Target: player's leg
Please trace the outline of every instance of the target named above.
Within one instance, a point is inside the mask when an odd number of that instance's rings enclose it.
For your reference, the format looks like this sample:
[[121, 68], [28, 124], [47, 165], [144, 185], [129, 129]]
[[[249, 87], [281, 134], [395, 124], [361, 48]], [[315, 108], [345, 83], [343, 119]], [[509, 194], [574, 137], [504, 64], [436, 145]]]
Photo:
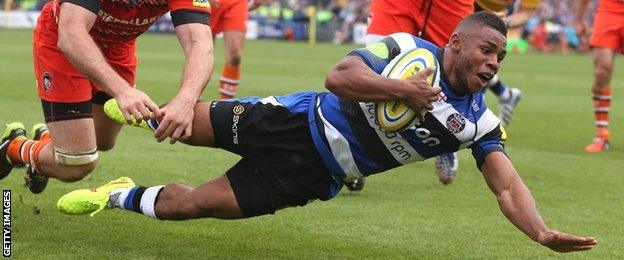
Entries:
[[245, 33], [241, 31], [223, 31], [224, 38], [225, 52], [225, 64], [221, 72], [219, 87], [220, 97], [222, 99], [230, 99], [235, 97], [240, 79], [241, 63]]
[[595, 20], [593, 26], [593, 33], [590, 41], [594, 58], [594, 81], [592, 85], [593, 100], [596, 131], [596, 135], [592, 143], [585, 147], [585, 151], [590, 153], [604, 151], [609, 149], [609, 133], [608, 129], [609, 123], [609, 112], [611, 100], [611, 89], [610, 85], [614, 66], [614, 59], [615, 51], [622, 49], [624, 44], [624, 35], [620, 32], [624, 31], [624, 15], [608, 13], [604, 11], [596, 11]]
[[121, 178], [96, 189], [84, 189], [71, 192], [62, 197], [56, 206], [65, 214], [94, 214], [108, 206], [128, 210], [163, 219], [184, 219], [208, 217], [221, 218], [234, 218], [249, 217], [273, 213], [279, 209], [291, 206], [302, 206], [314, 199], [331, 199], [342, 185], [336, 182], [318, 154], [309, 132], [308, 116], [304, 113], [293, 113], [285, 107], [262, 103], [221, 101], [209, 103], [201, 103], [196, 106], [206, 112], [196, 111], [196, 117], [205, 118], [203, 129], [194, 132], [210, 132], [207, 136], [192, 141], [198, 143], [207, 142], [218, 143], [218, 147], [244, 155], [239, 162], [222, 175], [194, 189], [180, 184], [149, 187], [135, 187], [134, 183], [127, 178]]
[[219, 89], [221, 99], [229, 99], [235, 97], [240, 78], [241, 64], [246, 28], [246, 22], [248, 18], [248, 12], [247, 1], [239, 0], [227, 2], [229, 4], [220, 7], [222, 14], [220, 20], [223, 32], [223, 37], [225, 49], [225, 64], [221, 73]]
[[94, 123], [96, 138], [97, 147], [99, 151], [109, 151], [114, 147], [116, 139], [120, 131], [122, 126], [107, 116], [106, 115], [103, 108], [103, 104], [111, 98], [102, 92], [96, 92], [92, 101], [92, 115]]
[[27, 181], [32, 192], [42, 192], [47, 182], [47, 177], [53, 177], [63, 181], [76, 181], [81, 179], [94, 169], [97, 158], [97, 154], [93, 121], [91, 117], [91, 90], [89, 81], [78, 73], [49, 39], [40, 37], [41, 30], [36, 28], [34, 36], [34, 64], [39, 96], [42, 100], [42, 105], [49, 134], [55, 138], [40, 138], [46, 135], [42, 133], [38, 140], [26, 139], [15, 140], [9, 144], [6, 156], [12, 163], [29, 165]]
[[614, 64], [614, 53], [611, 49], [605, 48], [593, 48], [594, 64], [594, 81], [592, 87], [592, 95], [594, 110], [594, 114], [596, 130], [596, 135], [592, 143], [585, 147], [585, 152], [597, 152], [607, 150], [609, 149], [609, 133], [608, 129], [609, 123], [609, 113], [611, 101], [611, 92], [610, 83], [612, 76]]
[[244, 216], [240, 209], [229, 180], [226, 175], [220, 175], [214, 179], [204, 183], [194, 189], [188, 186], [176, 183], [166, 185], [162, 190], [155, 205], [155, 210], [156, 216], [161, 219], [174, 220], [179, 220], [210, 217], [216, 218], [227, 219], [243, 218]]
[[48, 138], [37, 140], [30, 140], [26, 138], [21, 139], [17, 139], [8, 144], [7, 158], [15, 165], [25, 164], [31, 166], [37, 173], [47, 177], [52, 177], [64, 181], [70, 182], [77, 181], [83, 178], [95, 168], [97, 157], [93, 120], [89, 118], [81, 118], [79, 119], [71, 119], [60, 121], [48, 122], [47, 127], [50, 133], [55, 138]]

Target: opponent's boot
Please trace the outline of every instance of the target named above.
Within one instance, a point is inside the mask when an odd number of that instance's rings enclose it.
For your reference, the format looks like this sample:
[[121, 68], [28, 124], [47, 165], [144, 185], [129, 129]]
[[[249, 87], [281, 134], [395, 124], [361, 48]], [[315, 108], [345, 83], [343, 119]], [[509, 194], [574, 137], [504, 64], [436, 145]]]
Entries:
[[115, 99], [111, 99], [104, 103], [103, 109], [106, 115], [111, 119], [115, 121], [120, 124], [130, 125], [139, 127], [148, 130], [152, 132], [157, 128], [158, 124], [156, 119], [143, 120], [137, 120], [133, 117], [130, 123], [126, 121], [121, 110], [118, 105], [117, 101]]
[[600, 152], [610, 150], [609, 133], [608, 129], [600, 128], [599, 128], [594, 139], [593, 139], [592, 143], [588, 145], [585, 147], [585, 151], [589, 153], [593, 153]]
[[26, 139], [26, 133], [25, 128], [23, 124], [19, 122], [14, 122], [6, 125], [1, 137], [0, 150], [0, 180], [6, 177], [11, 171], [15, 167], [22, 167], [24, 164], [14, 163], [12, 162], [8, 155], [8, 149], [11, 142], [18, 139]]
[[[25, 179], [30, 191], [35, 194], [39, 194], [46, 188], [49, 178], [49, 177], [40, 173], [36, 171], [34, 166], [31, 164], [27, 166]], [[36, 140], [40, 140], [44, 134], [49, 135], [49, 130], [45, 124], [41, 123], [34, 125], [29, 135], [29, 139]]]

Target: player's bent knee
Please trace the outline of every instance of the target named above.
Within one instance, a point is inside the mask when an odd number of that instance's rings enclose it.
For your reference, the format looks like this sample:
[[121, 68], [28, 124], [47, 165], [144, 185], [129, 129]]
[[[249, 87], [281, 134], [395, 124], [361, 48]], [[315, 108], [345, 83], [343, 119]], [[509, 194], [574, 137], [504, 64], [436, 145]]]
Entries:
[[62, 166], [63, 166], [64, 172], [63, 176], [58, 179], [68, 182], [73, 182], [78, 181], [82, 179], [91, 172], [95, 169], [96, 164], [98, 156], [98, 152], [96, 148], [88, 151], [78, 152], [66, 150], [59, 148], [54, 147], [54, 156], [55, 162]]
[[232, 51], [234, 52], [230, 53], [230, 65], [233, 66], [239, 66], [242, 60], [242, 56], [240, 51]]
[[63, 175], [58, 177], [59, 180], [66, 182], [75, 182], [79, 181], [83, 179], [90, 173], [95, 169], [97, 163], [95, 161], [88, 164], [75, 166], [68, 166], [66, 165], [63, 169]]
[[56, 162], [61, 165], [68, 166], [77, 166], [86, 165], [96, 161], [98, 157], [98, 153], [97, 149], [94, 149], [86, 151], [72, 151], [59, 148], [55, 147], [54, 150], [54, 157]]

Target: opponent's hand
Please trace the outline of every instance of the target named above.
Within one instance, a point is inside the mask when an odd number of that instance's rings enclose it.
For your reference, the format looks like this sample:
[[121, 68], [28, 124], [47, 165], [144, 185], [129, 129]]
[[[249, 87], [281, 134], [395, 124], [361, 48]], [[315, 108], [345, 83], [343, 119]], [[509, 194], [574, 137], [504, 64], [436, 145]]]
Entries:
[[173, 144], [179, 140], [187, 140], [192, 134], [192, 124], [194, 116], [194, 106], [197, 100], [182, 98], [177, 96], [163, 108], [164, 117], [160, 123], [158, 128], [154, 134], [158, 142], [161, 142], [170, 136], [170, 144]]
[[129, 124], [133, 124], [133, 118], [138, 121], [140, 120], [156, 118], [161, 116], [161, 110], [146, 94], [139, 90], [134, 88], [128, 88], [115, 97], [114, 97], [117, 101], [119, 107], [125, 119]]
[[[433, 106], [432, 103], [438, 100], [441, 89], [439, 86], [432, 87], [426, 78], [433, 74], [436, 69], [435, 67], [429, 67], [417, 73], [405, 81], [408, 85], [403, 89], [405, 98], [401, 101], [405, 103], [415, 111], [433, 110]], [[424, 113], [417, 115], [422, 123], [424, 119]]]
[[553, 230], [549, 230], [549, 231], [542, 233], [538, 236], [538, 242], [554, 251], [560, 252], [583, 251], [593, 249], [597, 243], [597, 240], [593, 237], [582, 237], [564, 233]]

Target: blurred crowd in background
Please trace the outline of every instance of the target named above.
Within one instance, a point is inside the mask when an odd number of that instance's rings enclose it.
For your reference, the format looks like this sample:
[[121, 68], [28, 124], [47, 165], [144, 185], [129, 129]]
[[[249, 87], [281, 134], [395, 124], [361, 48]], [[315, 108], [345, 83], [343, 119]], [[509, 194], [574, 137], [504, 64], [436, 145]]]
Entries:
[[[257, 22], [259, 38], [267, 38], [293, 40], [307, 40], [309, 36], [309, 27], [311, 20], [316, 22], [316, 40], [331, 42], [336, 44], [349, 43], [353, 42], [357, 25], [365, 27], [368, 16], [368, 7], [371, 0], [266, 0], [263, 5], [250, 13], [250, 19]], [[529, 51], [570, 53], [571, 52], [585, 52], [589, 50], [587, 36], [579, 37], [575, 31], [575, 14], [578, 2], [573, 0], [542, 0], [540, 7], [525, 26], [522, 33], [511, 47], [511, 51], [523, 53]], [[39, 11], [48, 0], [13, 0], [9, 3], [4, 0], [0, 0], [0, 9], [20, 10]], [[591, 25], [593, 21], [593, 15], [597, 1], [592, 1], [585, 16], [585, 23]]]

